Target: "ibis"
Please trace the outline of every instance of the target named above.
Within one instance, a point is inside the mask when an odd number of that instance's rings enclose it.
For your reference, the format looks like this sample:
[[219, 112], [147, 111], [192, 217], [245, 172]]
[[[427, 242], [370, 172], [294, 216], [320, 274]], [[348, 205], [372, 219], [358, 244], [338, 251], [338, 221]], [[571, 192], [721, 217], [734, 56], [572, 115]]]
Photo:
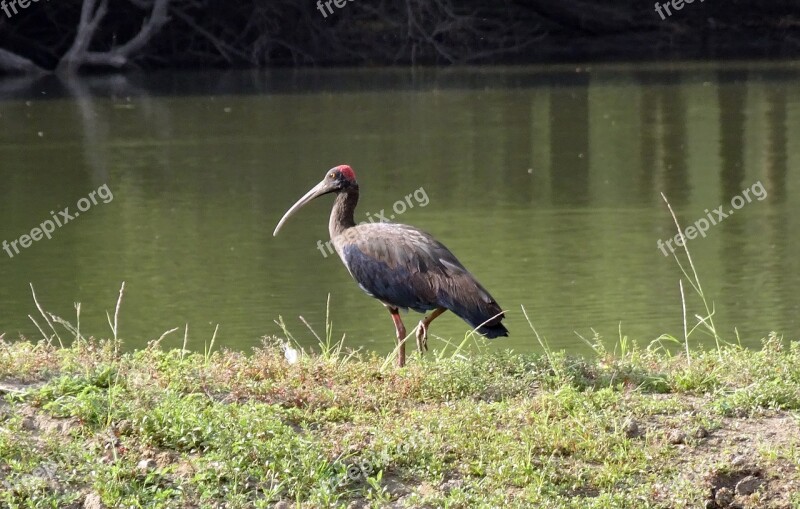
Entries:
[[403, 224], [384, 222], [356, 224], [354, 216], [359, 197], [359, 186], [353, 169], [346, 164], [329, 169], [322, 180], [292, 205], [279, 221], [273, 233], [275, 237], [288, 219], [307, 203], [323, 195], [334, 194], [335, 198], [329, 222], [329, 233], [335, 250], [350, 274], [364, 292], [380, 301], [389, 312], [394, 323], [397, 343], [397, 362], [400, 367], [405, 365], [406, 330], [400, 315], [400, 310], [412, 310], [429, 314], [420, 320], [415, 332], [417, 348], [420, 353], [427, 351], [428, 330], [432, 321], [448, 310], [461, 318], [480, 334], [488, 338], [507, 336], [509, 332], [502, 323], [504, 312], [492, 296], [444, 245], [422, 230]]

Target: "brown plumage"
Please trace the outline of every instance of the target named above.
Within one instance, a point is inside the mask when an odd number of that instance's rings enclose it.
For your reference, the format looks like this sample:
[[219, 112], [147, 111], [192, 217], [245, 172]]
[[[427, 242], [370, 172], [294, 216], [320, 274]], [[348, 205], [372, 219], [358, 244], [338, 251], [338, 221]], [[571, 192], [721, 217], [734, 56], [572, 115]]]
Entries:
[[405, 362], [404, 344], [406, 333], [399, 315], [399, 309], [411, 309], [422, 313], [434, 311], [421, 320], [416, 331], [417, 346], [420, 352], [427, 349], [427, 334], [430, 322], [446, 310], [450, 310], [487, 338], [509, 335], [501, 322], [505, 315], [499, 305], [446, 247], [427, 233], [411, 226], [393, 223], [374, 223], [355, 225], [354, 213], [358, 198], [358, 185], [351, 167], [342, 165], [331, 169], [323, 180], [289, 209], [275, 229], [275, 235], [289, 216], [314, 198], [329, 193], [337, 193], [329, 224], [329, 230], [335, 250], [353, 278], [365, 292], [381, 301], [391, 313], [396, 329], [398, 344], [398, 363], [401, 367]]

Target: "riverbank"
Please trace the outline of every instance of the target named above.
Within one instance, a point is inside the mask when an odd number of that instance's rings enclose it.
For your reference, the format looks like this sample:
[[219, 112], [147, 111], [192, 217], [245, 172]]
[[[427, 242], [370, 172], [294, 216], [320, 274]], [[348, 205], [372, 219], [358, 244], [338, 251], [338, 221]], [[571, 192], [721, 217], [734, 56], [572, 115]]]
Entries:
[[81, 70], [106, 71], [141, 69], [174, 69], [449, 65], [481, 65], [693, 59], [793, 59], [799, 54], [798, 35], [800, 30], [795, 1], [777, 0], [768, 3], [746, 0], [725, 4], [677, 0], [656, 2], [567, 0], [557, 3], [540, 0], [489, 4], [477, 0], [391, 3], [375, 5], [368, 2], [276, 0], [268, 3], [247, 1], [215, 8], [160, 0], [146, 5], [133, 5], [103, 13], [91, 24], [80, 22], [85, 14], [80, 1], [72, 4], [41, 3], [23, 11], [10, 2], [0, 17], [0, 72], [38, 74], [54, 71], [63, 77]]
[[122, 354], [115, 342], [80, 341], [68, 348], [25, 342], [0, 342], [0, 390], [6, 394], [0, 410], [0, 505], [12, 507], [499, 507], [641, 508], [716, 507], [773, 508], [800, 507], [800, 433], [796, 412], [800, 407], [800, 345], [771, 337], [758, 352], [732, 346], [672, 355], [662, 348], [638, 349], [619, 345], [613, 355], [598, 343], [591, 359], [549, 352], [543, 355], [479, 354], [469, 357], [450, 352], [410, 358], [407, 369], [397, 369], [383, 358], [330, 350], [321, 354], [288, 355], [277, 341], [267, 341], [249, 355], [224, 350], [206, 354], [162, 349], [155, 343], [143, 350]]

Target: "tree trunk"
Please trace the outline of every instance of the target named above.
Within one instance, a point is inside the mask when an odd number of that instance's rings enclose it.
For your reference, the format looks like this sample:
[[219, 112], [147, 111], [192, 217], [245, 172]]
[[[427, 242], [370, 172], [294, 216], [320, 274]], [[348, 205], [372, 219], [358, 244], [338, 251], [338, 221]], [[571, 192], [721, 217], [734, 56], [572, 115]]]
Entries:
[[56, 73], [67, 75], [75, 74], [83, 65], [106, 66], [120, 68], [128, 64], [131, 56], [142, 49], [169, 19], [167, 15], [169, 0], [153, 0], [150, 16], [137, 34], [124, 44], [103, 52], [91, 51], [90, 47], [98, 27], [108, 12], [108, 0], [84, 0], [79, 25], [73, 44], [61, 59], [56, 69]]

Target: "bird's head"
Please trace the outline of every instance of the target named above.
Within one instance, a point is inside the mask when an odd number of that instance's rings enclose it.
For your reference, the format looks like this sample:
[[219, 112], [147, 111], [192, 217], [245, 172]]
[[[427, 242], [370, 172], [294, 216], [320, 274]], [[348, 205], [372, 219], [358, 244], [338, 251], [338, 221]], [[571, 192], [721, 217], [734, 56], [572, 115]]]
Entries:
[[303, 196], [286, 212], [277, 225], [272, 236], [276, 236], [283, 225], [295, 212], [314, 199], [320, 196], [331, 193], [338, 193], [354, 191], [358, 190], [358, 185], [355, 174], [351, 167], [347, 165], [339, 165], [327, 171], [325, 177], [315, 186], [311, 189]]

